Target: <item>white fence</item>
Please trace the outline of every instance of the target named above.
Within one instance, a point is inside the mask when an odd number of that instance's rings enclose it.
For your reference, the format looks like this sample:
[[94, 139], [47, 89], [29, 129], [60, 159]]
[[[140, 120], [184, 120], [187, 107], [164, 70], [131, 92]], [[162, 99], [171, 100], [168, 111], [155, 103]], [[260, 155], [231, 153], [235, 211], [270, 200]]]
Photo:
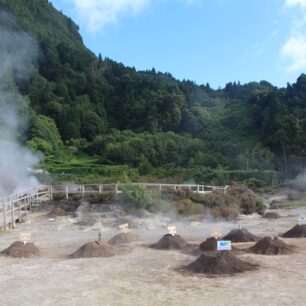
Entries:
[[[67, 201], [72, 194], [80, 194], [83, 196], [90, 194], [108, 192], [113, 192], [117, 194], [121, 193], [123, 189], [128, 185], [124, 184], [92, 184], [84, 185], [68, 184], [66, 185], [40, 186], [18, 192], [0, 199], [0, 212], [2, 209], [2, 229], [6, 231], [8, 227], [14, 228], [17, 221], [22, 219], [22, 213], [27, 216], [27, 213], [31, 212], [32, 206], [35, 202], [39, 202], [44, 200], [53, 199], [53, 195], [56, 194], [63, 193]], [[212, 192], [214, 190], [218, 190], [226, 192], [227, 187], [187, 184], [170, 184], [148, 183], [133, 183], [132, 186], [143, 186], [150, 190], [167, 191], [171, 190], [176, 191], [186, 189], [192, 190], [195, 193], [203, 194]]]

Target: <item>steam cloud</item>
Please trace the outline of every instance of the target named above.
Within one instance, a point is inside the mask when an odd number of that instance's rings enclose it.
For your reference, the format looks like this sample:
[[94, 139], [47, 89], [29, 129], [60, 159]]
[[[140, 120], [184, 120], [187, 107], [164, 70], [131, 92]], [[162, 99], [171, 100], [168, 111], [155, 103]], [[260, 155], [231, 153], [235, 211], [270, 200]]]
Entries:
[[35, 186], [39, 183], [34, 177], [30, 175], [28, 169], [38, 162], [38, 158], [31, 153], [28, 149], [19, 144], [19, 139], [27, 125], [27, 101], [19, 94], [17, 85], [22, 84], [29, 78], [31, 70], [37, 56], [37, 49], [35, 41], [26, 33], [16, 30], [16, 26], [6, 13], [0, 12], [0, 78], [0, 197], [7, 195], [15, 191]]

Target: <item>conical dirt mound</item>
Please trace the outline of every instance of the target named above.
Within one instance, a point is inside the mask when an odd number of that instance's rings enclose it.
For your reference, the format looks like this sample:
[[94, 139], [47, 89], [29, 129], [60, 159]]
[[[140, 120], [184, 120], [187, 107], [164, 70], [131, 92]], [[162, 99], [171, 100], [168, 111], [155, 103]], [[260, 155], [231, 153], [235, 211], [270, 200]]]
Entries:
[[206, 252], [217, 251], [217, 241], [219, 240], [214, 237], [209, 237], [208, 239], [201, 243], [199, 247], [201, 251]]
[[233, 242], [233, 243], [246, 242], [254, 242], [259, 240], [260, 238], [257, 236], [249, 232], [247, 229], [243, 228], [241, 229], [234, 229], [229, 232], [226, 236], [221, 239], [225, 240], [229, 240]]
[[287, 232], [282, 235], [282, 237], [287, 238], [301, 238], [306, 237], [306, 225], [297, 225], [295, 226]]
[[257, 254], [270, 255], [289, 254], [293, 252], [293, 247], [280, 240], [277, 238], [273, 239], [269, 237], [265, 237], [259, 241], [253, 246], [248, 249], [251, 252]]
[[[199, 249], [203, 252], [213, 252], [217, 251], [217, 245], [218, 239], [217, 239], [214, 237], [209, 237], [208, 239], [203, 242], [199, 245]], [[232, 251], [237, 252], [235, 253], [241, 252], [241, 250], [233, 246], [232, 247]]]
[[6, 249], [1, 252], [1, 254], [17, 258], [29, 258], [31, 257], [40, 255], [40, 251], [39, 250], [35, 245], [34, 243], [28, 243], [24, 244], [24, 243], [20, 241], [16, 241], [10, 246]]
[[230, 252], [223, 251], [221, 252], [217, 252], [210, 254], [203, 254], [197, 259], [189, 265], [184, 268], [189, 271], [195, 273], [203, 273], [217, 275], [239, 273], [256, 269], [257, 265], [247, 262], [242, 261], [236, 257]]
[[151, 244], [151, 248], [163, 250], [182, 249], [187, 248], [189, 247], [188, 243], [179, 235], [177, 234], [173, 236], [170, 234], [166, 234], [156, 243], [152, 245]]
[[84, 245], [77, 250], [77, 251], [70, 255], [71, 258], [84, 258], [103, 257], [110, 257], [115, 255], [116, 253], [113, 247], [110, 245], [104, 242], [95, 241], [93, 242], [89, 242]]
[[120, 233], [111, 238], [108, 242], [109, 244], [113, 245], [117, 245], [125, 243], [129, 243], [137, 241], [141, 240], [140, 239], [137, 235], [129, 232], [127, 233]]
[[264, 214], [263, 218], [270, 219], [278, 219], [282, 217], [276, 212], [268, 212]]

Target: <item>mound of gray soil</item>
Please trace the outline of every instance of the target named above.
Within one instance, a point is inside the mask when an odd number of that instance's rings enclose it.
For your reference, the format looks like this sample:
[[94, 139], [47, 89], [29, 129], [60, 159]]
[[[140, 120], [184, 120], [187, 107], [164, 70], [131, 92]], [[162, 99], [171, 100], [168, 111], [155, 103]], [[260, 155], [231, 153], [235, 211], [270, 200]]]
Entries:
[[256, 269], [258, 266], [254, 264], [240, 260], [234, 255], [231, 252], [224, 251], [220, 252], [216, 252], [208, 254], [203, 254], [193, 262], [185, 267], [186, 270], [195, 273], [202, 273], [216, 275], [228, 274], [239, 273]]
[[28, 243], [24, 244], [24, 243], [20, 241], [16, 241], [6, 249], [1, 252], [1, 254], [17, 258], [29, 258], [31, 257], [40, 255], [40, 250], [36, 247], [34, 243]]
[[287, 238], [302, 238], [306, 237], [306, 225], [297, 225], [282, 235], [282, 237]]
[[263, 217], [263, 218], [270, 219], [278, 219], [282, 217], [276, 212], [268, 212], [264, 214]]
[[183, 239], [180, 235], [176, 234], [173, 236], [170, 234], [166, 234], [156, 243], [150, 246], [151, 248], [163, 250], [169, 250], [180, 249], [184, 249], [189, 247], [188, 243]]
[[111, 238], [108, 242], [109, 244], [114, 245], [119, 245], [125, 243], [129, 243], [137, 241], [141, 240], [140, 239], [137, 235], [129, 232], [127, 233], [120, 233]]
[[293, 247], [280, 240], [277, 238], [273, 239], [269, 237], [265, 237], [259, 241], [253, 246], [248, 249], [248, 251], [249, 251], [256, 254], [270, 255], [289, 254], [293, 252]]
[[116, 255], [115, 249], [110, 245], [104, 242], [95, 241], [93, 242], [89, 242], [84, 245], [77, 250], [77, 251], [70, 255], [71, 258], [84, 258], [105, 257], [110, 257]]
[[248, 231], [247, 229], [243, 228], [241, 229], [234, 229], [229, 232], [226, 236], [221, 239], [224, 240], [229, 240], [233, 242], [233, 243], [246, 242], [255, 242], [259, 240], [260, 238], [257, 236]]

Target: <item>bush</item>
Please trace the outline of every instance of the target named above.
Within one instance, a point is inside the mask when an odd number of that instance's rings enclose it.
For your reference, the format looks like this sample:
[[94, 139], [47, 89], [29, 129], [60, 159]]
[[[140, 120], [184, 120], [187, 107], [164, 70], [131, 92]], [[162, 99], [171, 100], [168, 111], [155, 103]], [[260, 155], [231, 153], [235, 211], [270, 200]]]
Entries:
[[192, 197], [195, 193], [191, 189], [187, 188], [183, 188], [179, 190], [174, 190], [171, 188], [170, 188], [167, 190], [162, 192], [162, 195], [164, 199], [172, 200], [173, 201], [177, 201], [185, 199], [191, 199]]
[[89, 200], [90, 204], [97, 204], [101, 203], [110, 202], [114, 200], [116, 195], [112, 192], [102, 192], [104, 193], [91, 194]]
[[249, 195], [242, 197], [241, 202], [240, 208], [242, 213], [248, 215], [246, 214], [251, 214], [257, 211], [256, 208], [257, 201], [256, 198]]
[[218, 218], [224, 218], [228, 220], [233, 219], [237, 219], [239, 215], [239, 209], [235, 206], [230, 206], [228, 207], [218, 207], [212, 208], [211, 213], [213, 217]]
[[71, 199], [75, 201], [77, 201], [81, 200], [83, 196], [80, 194], [69, 194], [69, 199]]
[[261, 215], [263, 215], [265, 211], [266, 208], [264, 204], [263, 200], [258, 198], [256, 204], [256, 211]]
[[183, 214], [203, 214], [204, 212], [204, 207], [203, 205], [198, 203], [194, 203], [189, 199], [185, 199], [177, 202], [176, 205], [177, 212], [182, 215]]
[[65, 193], [54, 193], [53, 195], [53, 199], [54, 201], [58, 201], [66, 199], [66, 197]]
[[124, 202], [126, 202], [127, 206], [125, 206], [129, 209], [143, 209], [150, 210], [152, 209], [153, 201], [154, 203], [152, 193], [148, 190], [147, 190], [145, 186], [139, 185], [133, 185], [129, 184], [123, 187], [122, 198]]
[[288, 199], [291, 201], [297, 201], [302, 199], [303, 198], [303, 194], [299, 192], [289, 192], [288, 195]]

